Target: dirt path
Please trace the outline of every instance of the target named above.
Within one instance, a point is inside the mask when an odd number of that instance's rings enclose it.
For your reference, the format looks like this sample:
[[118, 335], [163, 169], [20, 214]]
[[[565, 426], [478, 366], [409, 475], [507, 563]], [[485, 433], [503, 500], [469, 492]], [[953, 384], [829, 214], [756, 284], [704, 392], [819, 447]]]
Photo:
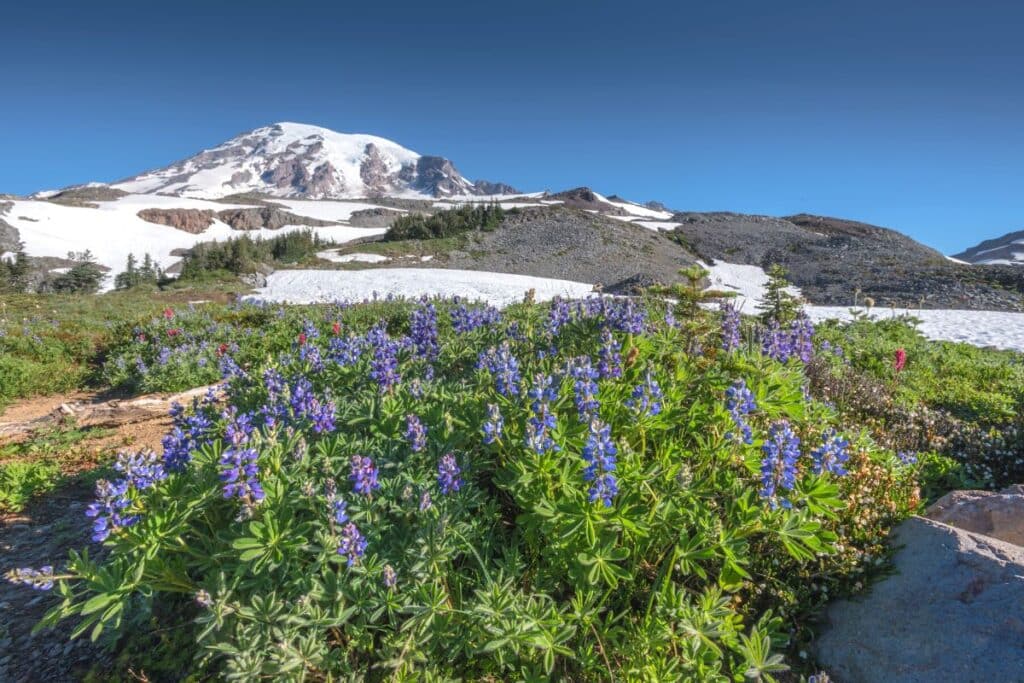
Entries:
[[[45, 457], [58, 462], [67, 481], [56, 490], [31, 501], [23, 513], [0, 515], [0, 575], [15, 568], [51, 565], [58, 569], [66, 560], [69, 550], [88, 547], [93, 555], [101, 549], [90, 540], [90, 520], [83, 513], [95, 496], [87, 477], [75, 476], [111, 461], [117, 450], [150, 448], [160, 453], [160, 441], [172, 425], [167, 413], [171, 401], [189, 402], [192, 395], [205, 393], [205, 388], [182, 394], [137, 397], [129, 400], [85, 391], [30, 399], [9, 406], [0, 416], [0, 444], [7, 442], [6, 456], [0, 450], [0, 462]], [[70, 634], [76, 623], [72, 620], [32, 636], [32, 627], [58, 601], [57, 596], [0, 580], [0, 681], [61, 683], [81, 680], [91, 670], [98, 673], [110, 670], [113, 656], [91, 642], [87, 635], [71, 642]], [[71, 445], [44, 448], [41, 452], [23, 446], [70, 428], [83, 431]], [[18, 431], [18, 424], [29, 428]]]

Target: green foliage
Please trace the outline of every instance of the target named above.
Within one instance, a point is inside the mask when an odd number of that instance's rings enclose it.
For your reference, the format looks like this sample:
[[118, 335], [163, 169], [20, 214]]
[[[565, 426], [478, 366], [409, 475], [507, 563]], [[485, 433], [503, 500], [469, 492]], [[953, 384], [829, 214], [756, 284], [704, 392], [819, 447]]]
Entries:
[[35, 460], [31, 461], [17, 461], [0, 464], [0, 513], [21, 512], [29, 500], [35, 496], [54, 490], [60, 477], [60, 466], [54, 462], [47, 460]]
[[163, 278], [163, 273], [159, 266], [154, 263], [148, 251], [144, 256], [141, 266], [137, 264], [134, 254], [130, 253], [127, 258], [125, 270], [117, 275], [115, 279], [115, 289], [122, 290], [143, 286], [155, 287]]
[[231, 238], [221, 242], [204, 242], [195, 245], [184, 259], [180, 279], [184, 281], [205, 279], [216, 273], [245, 274], [255, 272], [267, 265], [298, 263], [313, 256], [318, 251], [333, 245], [333, 243], [320, 237], [313, 230], [299, 230], [264, 239], [259, 237], [254, 239], [246, 235]]
[[761, 312], [760, 317], [762, 323], [767, 325], [773, 322], [781, 326], [786, 326], [795, 320], [800, 310], [800, 300], [788, 290], [791, 286], [787, 278], [787, 271], [781, 265], [773, 264], [768, 270], [769, 281], [766, 286], [764, 296], [758, 303], [758, 308]]
[[76, 263], [67, 272], [51, 278], [43, 282], [41, 288], [45, 291], [68, 294], [93, 294], [97, 292], [105, 275], [103, 270], [96, 262], [95, 258], [90, 251], [79, 253], [68, 253], [68, 259]]
[[[909, 472], [864, 436], [855, 436], [847, 476], [813, 472], [811, 453], [834, 418], [830, 410], [803, 397], [803, 369], [745, 352], [709, 356], [688, 352], [680, 330], [657, 322], [646, 332], [613, 332], [622, 357], [599, 383], [597, 419], [608, 426], [617, 449], [618, 493], [609, 507], [593, 501], [585, 470], [592, 425], [577, 414], [575, 381], [563, 372], [572, 358], [602, 356], [602, 329], [616, 324], [600, 315], [575, 319], [550, 336], [545, 307], [526, 303], [506, 310], [501, 322], [456, 334], [445, 302], [435, 302], [438, 322], [438, 357], [431, 363], [412, 341], [394, 347], [402, 382], [382, 392], [370, 375], [388, 342], [420, 330], [408, 314], [430, 312], [426, 304], [378, 303], [367, 306], [251, 311], [244, 307], [226, 333], [240, 353], [253, 344], [245, 375], [234, 374], [224, 404], [197, 404], [193, 409], [215, 424], [192, 449], [187, 467], [150, 485], [128, 487], [119, 515], [139, 515], [135, 524], [116, 525], [103, 553], [73, 552], [54, 589], [61, 601], [44, 621], [75, 617], [77, 635], [129, 627], [153, 611], [191, 601], [195, 616], [195, 675], [230, 680], [393, 679], [400, 680], [770, 680], [796, 662], [784, 656], [805, 635], [802, 624], [829, 596], [863, 579], [863, 557], [877, 554], [887, 529], [915, 505]], [[804, 441], [790, 507], [773, 508], [761, 496], [761, 446], [770, 424], [786, 419]], [[251, 413], [259, 429], [235, 448], [253, 448], [264, 498], [223, 496], [228, 424]], [[551, 436], [559, 448], [538, 453], [526, 444], [535, 398], [524, 394], [538, 376], [553, 376]], [[478, 368], [479, 354], [508, 341], [525, 382], [512, 393], [499, 393], [492, 373]], [[755, 433], [749, 446], [730, 437], [736, 426], [725, 405], [725, 390], [741, 377], [751, 388], [758, 407], [747, 417]], [[144, 326], [147, 335], [177, 324], [198, 340], [220, 334], [202, 314], [178, 312]], [[332, 401], [334, 428], [322, 430], [290, 406], [306, 380], [320, 406]], [[372, 457], [382, 485], [367, 496], [354, 491], [349, 477], [352, 455]], [[366, 553], [349, 566], [338, 550], [350, 521], [367, 537]], [[446, 495], [439, 488], [438, 463], [451, 453], [461, 468], [462, 487]], [[638, 386], [649, 380], [661, 385], [660, 411], [646, 411], [631, 403]], [[413, 450], [405, 434], [409, 414], [419, 415], [428, 430], [426, 448]], [[500, 409], [505, 431], [490, 444], [481, 431], [492, 404]], [[715, 332], [695, 324], [702, 347], [715, 347]], [[267, 370], [280, 372], [290, 388], [272, 389]], [[344, 499], [348, 521], [336, 521], [334, 502]], [[182, 647], [179, 642], [154, 640], [153, 648]], [[395, 586], [385, 583], [388, 568], [397, 573]], [[853, 502], [869, 499], [870, 511]]]
[[424, 240], [451, 237], [469, 232], [480, 231], [492, 231], [499, 226], [506, 213], [497, 202], [489, 204], [469, 204], [429, 215], [418, 213], [411, 213], [397, 218], [384, 236], [385, 241], [409, 240], [413, 239]]
[[[875, 322], [861, 321], [845, 324], [831, 322], [820, 325], [817, 330], [817, 339], [841, 346], [853, 367], [877, 379], [890, 383], [898, 400], [905, 406], [923, 405], [947, 411], [959, 418], [989, 424], [1004, 422], [1024, 413], [1024, 358], [1019, 353], [980, 348], [960, 343], [929, 341], [921, 335], [913, 319], [895, 318]], [[902, 347], [907, 355], [906, 367], [898, 374], [894, 369], [895, 352]]]
[[22, 245], [19, 246], [12, 259], [0, 259], [0, 293], [8, 294], [26, 292], [29, 286], [30, 264], [26, 253]]

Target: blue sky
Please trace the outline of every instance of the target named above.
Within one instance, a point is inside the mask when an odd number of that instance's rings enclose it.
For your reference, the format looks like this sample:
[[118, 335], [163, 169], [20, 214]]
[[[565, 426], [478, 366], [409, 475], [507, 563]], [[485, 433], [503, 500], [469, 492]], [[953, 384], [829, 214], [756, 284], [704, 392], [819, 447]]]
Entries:
[[1012, 2], [677, 2], [357, 3], [179, 2], [14, 2], [4, 13], [5, 36], [0, 47], [0, 192], [24, 193], [91, 180], [113, 180], [177, 160], [251, 128], [284, 119], [385, 136], [419, 152], [447, 156], [469, 177], [504, 181], [530, 191], [584, 185], [640, 201], [655, 199], [682, 210], [726, 210], [780, 215], [803, 211], [863, 220], [899, 229], [947, 253], [1024, 226], [1024, 42], [1020, 38], [1024, 7]]

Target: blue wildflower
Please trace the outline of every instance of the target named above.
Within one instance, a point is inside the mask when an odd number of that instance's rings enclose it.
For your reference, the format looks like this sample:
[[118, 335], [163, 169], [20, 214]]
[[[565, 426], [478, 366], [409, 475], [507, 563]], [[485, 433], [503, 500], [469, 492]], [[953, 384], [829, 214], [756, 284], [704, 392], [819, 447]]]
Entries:
[[584, 480], [594, 482], [588, 492], [591, 503], [601, 501], [606, 507], [612, 505], [612, 499], [618, 492], [617, 481], [612, 473], [616, 468], [617, 448], [611, 439], [609, 426], [596, 419], [591, 422], [587, 439], [581, 455], [587, 464], [584, 470]]
[[778, 507], [790, 508], [792, 503], [783, 496], [783, 492], [793, 490], [796, 485], [796, 464], [800, 454], [800, 440], [793, 432], [788, 422], [782, 420], [770, 426], [768, 437], [762, 447], [761, 484], [760, 496], [769, 501], [770, 506], [774, 509]]
[[427, 439], [427, 429], [415, 414], [409, 414], [406, 419], [407, 427], [405, 435], [410, 444], [412, 451], [417, 452], [421, 451], [426, 447]]
[[599, 411], [600, 403], [597, 397], [599, 389], [596, 381], [599, 377], [599, 372], [592, 367], [590, 357], [582, 356], [571, 361], [570, 366], [570, 373], [574, 380], [574, 397], [579, 417], [581, 422], [586, 422]]
[[730, 302], [723, 302], [720, 308], [722, 315], [721, 331], [722, 333], [722, 349], [729, 353], [739, 348], [741, 339], [740, 336], [741, 320], [739, 310]]
[[489, 371], [495, 378], [497, 392], [502, 395], [510, 397], [518, 394], [520, 380], [519, 365], [517, 360], [512, 353], [510, 344], [506, 341], [498, 348], [492, 347], [487, 351], [480, 354], [478, 361], [478, 368]]
[[365, 456], [353, 455], [351, 461], [351, 465], [349, 478], [353, 483], [354, 492], [366, 495], [370, 495], [372, 491], [380, 487], [378, 480], [378, 470], [375, 466], [371, 458]]
[[663, 393], [658, 383], [653, 377], [651, 369], [647, 368], [644, 375], [644, 381], [633, 389], [631, 397], [625, 401], [626, 405], [641, 414], [646, 414], [652, 416], [658, 415], [662, 410], [661, 400]]
[[453, 454], [448, 453], [440, 459], [437, 467], [438, 471], [437, 479], [442, 494], [446, 495], [452, 492], [457, 491], [461, 488], [463, 482], [459, 475], [461, 471]]
[[621, 348], [621, 344], [615, 340], [610, 329], [604, 326], [601, 331], [601, 346], [599, 352], [598, 372], [602, 379], [615, 378], [621, 377], [622, 373], [622, 361], [620, 352]]
[[264, 492], [257, 477], [259, 473], [258, 460], [259, 455], [257, 451], [251, 448], [228, 448], [222, 455], [220, 461], [221, 468], [220, 479], [224, 482], [223, 489], [223, 498], [239, 498], [251, 503], [260, 502], [265, 496]]
[[813, 471], [818, 474], [826, 471], [837, 476], [848, 474], [843, 465], [849, 457], [848, 449], [849, 442], [837, 434], [834, 429], [829, 429], [823, 435], [823, 442], [820, 447], [812, 451], [811, 455], [814, 462]]
[[38, 570], [30, 568], [22, 568], [9, 571], [5, 576], [8, 581], [15, 584], [27, 585], [35, 590], [46, 591], [52, 589], [54, 582], [54, 574], [52, 566], [47, 565], [39, 568]]
[[488, 404], [488, 419], [484, 424], [482, 428], [483, 436], [483, 442], [486, 444], [491, 444], [502, 437], [504, 422], [499, 407], [495, 404]]
[[342, 530], [341, 535], [341, 542], [336, 552], [340, 555], [347, 558], [347, 566], [352, 566], [364, 555], [367, 544], [366, 540], [354, 523], [349, 522]]
[[[738, 379], [726, 391], [726, 407], [737, 429], [742, 436], [743, 443], [750, 445], [753, 441], [752, 430], [744, 417], [757, 408], [753, 393], [749, 389], [744, 380]], [[734, 432], [726, 433], [726, 438], [733, 438]]]

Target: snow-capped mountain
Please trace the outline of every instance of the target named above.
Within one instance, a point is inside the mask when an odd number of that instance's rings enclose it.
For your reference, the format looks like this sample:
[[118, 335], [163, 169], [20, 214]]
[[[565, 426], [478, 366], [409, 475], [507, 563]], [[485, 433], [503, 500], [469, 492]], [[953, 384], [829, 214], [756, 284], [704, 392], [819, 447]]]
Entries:
[[1019, 265], [1024, 266], [1024, 230], [1009, 233], [998, 238], [987, 240], [954, 256], [954, 258], [973, 264], [992, 265]]
[[450, 161], [442, 157], [421, 155], [387, 139], [371, 135], [342, 133], [311, 125], [283, 122], [250, 131], [179, 162], [114, 183], [114, 188], [133, 194], [163, 194], [208, 199], [249, 192], [284, 198], [331, 199], [382, 197], [434, 198], [507, 194], [516, 192], [509, 185], [484, 181], [471, 182], [463, 177]]

